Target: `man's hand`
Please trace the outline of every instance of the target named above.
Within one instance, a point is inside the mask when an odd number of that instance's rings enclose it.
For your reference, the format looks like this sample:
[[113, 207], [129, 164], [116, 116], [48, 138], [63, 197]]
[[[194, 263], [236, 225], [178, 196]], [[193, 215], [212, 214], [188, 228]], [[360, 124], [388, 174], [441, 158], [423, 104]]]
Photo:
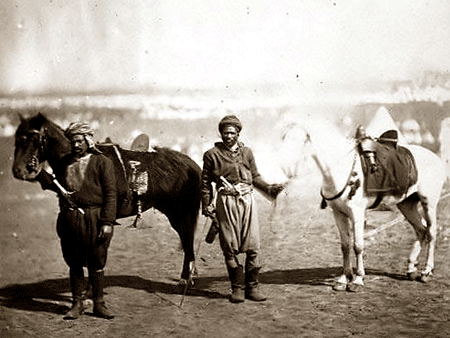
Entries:
[[112, 231], [112, 225], [106, 224], [104, 224], [101, 228], [98, 237], [98, 239], [107, 239], [110, 235], [111, 237]]
[[285, 186], [281, 184], [270, 184], [268, 188], [268, 193], [273, 199], [277, 198], [278, 194], [282, 191], [284, 190]]
[[207, 217], [214, 219], [216, 215], [215, 216], [216, 212], [215, 207], [213, 204], [211, 204], [206, 207], [202, 209], [202, 214]]
[[70, 208], [76, 209], [76, 205], [74, 201], [72, 196], [74, 192], [61, 192], [61, 193], [67, 202]]

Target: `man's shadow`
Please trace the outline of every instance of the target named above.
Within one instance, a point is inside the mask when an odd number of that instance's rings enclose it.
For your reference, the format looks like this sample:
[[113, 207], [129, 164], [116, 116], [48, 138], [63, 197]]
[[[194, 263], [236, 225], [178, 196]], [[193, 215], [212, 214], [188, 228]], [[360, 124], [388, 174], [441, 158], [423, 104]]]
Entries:
[[[34, 283], [24, 284], [15, 284], [0, 288], [0, 306], [27, 311], [46, 312], [60, 314], [66, 313], [71, 301], [69, 278], [60, 278], [58, 279], [50, 279]], [[131, 275], [106, 275], [105, 280], [105, 288], [116, 286], [138, 290], [143, 290], [149, 293], [166, 294], [184, 294], [191, 297], [200, 297], [212, 299], [227, 299], [228, 295], [213, 290], [215, 283], [229, 283], [228, 276], [202, 277], [195, 277], [193, 286], [187, 287], [175, 283], [154, 281]], [[327, 268], [317, 268], [268, 271], [260, 274], [260, 284], [279, 284], [316, 285], [331, 286], [334, 280], [342, 271], [342, 267], [331, 267]], [[372, 269], [366, 269], [367, 275], [373, 275], [384, 276], [399, 280], [407, 280], [406, 275], [392, 274]]]
[[[34, 283], [24, 284], [15, 284], [0, 288], [0, 305], [6, 307], [28, 311], [46, 312], [62, 314], [67, 311], [72, 299], [69, 278], [61, 278], [57, 279], [50, 279]], [[122, 275], [105, 275], [105, 294], [108, 287], [116, 286], [138, 290], [143, 290], [149, 293], [160, 294], [185, 294], [191, 296], [210, 298], [227, 298], [228, 296], [220, 293], [197, 287], [198, 279], [202, 285], [209, 285], [214, 281], [227, 280], [227, 277], [210, 277], [194, 278], [195, 285], [187, 288], [182, 284], [167, 282], [154, 281], [142, 278], [138, 276]], [[85, 280], [87, 284], [87, 278]]]

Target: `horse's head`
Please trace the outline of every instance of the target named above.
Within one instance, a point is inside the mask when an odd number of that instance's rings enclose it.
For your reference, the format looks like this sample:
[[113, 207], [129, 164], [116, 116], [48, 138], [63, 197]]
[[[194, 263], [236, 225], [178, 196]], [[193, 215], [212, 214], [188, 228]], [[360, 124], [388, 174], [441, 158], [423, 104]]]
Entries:
[[44, 152], [46, 140], [45, 127], [45, 117], [40, 113], [32, 118], [25, 118], [20, 114], [20, 118], [21, 123], [16, 131], [15, 138], [15, 146], [13, 168], [12, 168], [14, 177], [21, 180], [33, 181], [40, 172], [45, 161], [45, 156]]
[[353, 156], [355, 145], [355, 141], [344, 136], [337, 126], [332, 120], [321, 117], [311, 117], [307, 119], [295, 121], [286, 125], [283, 130], [281, 136], [281, 145], [283, 149], [281, 151], [287, 153], [286, 157], [301, 164], [295, 166], [295, 169], [304, 170], [310, 163], [317, 164], [317, 160], [325, 160], [330, 167], [338, 167], [341, 162], [346, 163], [347, 158]]
[[[62, 129], [50, 121], [43, 114], [39, 113], [37, 115], [27, 118], [20, 115], [20, 123], [15, 135], [15, 146], [13, 166], [12, 170], [15, 178], [28, 181], [34, 181], [41, 171], [45, 162], [56, 152], [69, 147], [68, 141], [64, 138]], [[59, 143], [55, 141], [55, 135], [64, 140], [63, 148]]]
[[277, 153], [278, 161], [279, 161], [283, 172], [289, 180], [294, 179], [300, 174], [304, 173], [305, 167], [308, 164], [309, 158], [308, 146], [311, 141], [309, 132], [302, 123], [292, 122], [281, 126], [280, 145]]

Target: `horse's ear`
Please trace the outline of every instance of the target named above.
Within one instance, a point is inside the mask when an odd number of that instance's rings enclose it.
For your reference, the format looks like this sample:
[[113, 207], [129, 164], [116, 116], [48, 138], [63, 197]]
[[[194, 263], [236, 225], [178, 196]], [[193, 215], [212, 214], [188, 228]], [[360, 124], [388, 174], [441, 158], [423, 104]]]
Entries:
[[47, 119], [41, 112], [37, 112], [39, 113], [36, 116], [35, 121], [37, 121], [40, 125], [44, 125], [46, 123]]

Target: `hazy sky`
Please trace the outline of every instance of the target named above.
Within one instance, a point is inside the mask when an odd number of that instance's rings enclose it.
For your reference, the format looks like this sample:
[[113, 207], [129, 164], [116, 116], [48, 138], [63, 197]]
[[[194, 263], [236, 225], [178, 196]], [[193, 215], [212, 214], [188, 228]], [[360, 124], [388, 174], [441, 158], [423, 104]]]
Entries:
[[283, 83], [293, 87], [310, 89], [354, 83], [358, 85], [380, 80], [406, 79], [419, 76], [423, 70], [450, 72], [450, 2], [446, 0], [351, 0], [347, 1], [309, 0], [183, 0], [129, 0], [3, 0], [0, 5], [0, 36], [2, 43], [0, 54], [0, 92], [9, 94], [21, 91], [70, 90], [95, 90], [105, 88], [137, 88], [141, 86], [203, 88], [214, 86], [220, 88], [242, 84], [260, 84]]

